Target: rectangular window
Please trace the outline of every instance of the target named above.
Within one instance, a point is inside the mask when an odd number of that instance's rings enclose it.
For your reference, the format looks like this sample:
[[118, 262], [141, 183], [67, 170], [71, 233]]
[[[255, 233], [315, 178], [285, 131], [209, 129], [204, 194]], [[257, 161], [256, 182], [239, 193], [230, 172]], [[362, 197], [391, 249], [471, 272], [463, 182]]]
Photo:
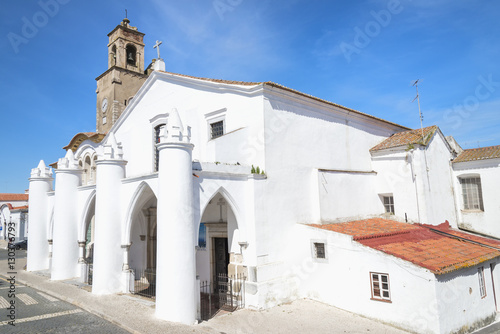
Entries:
[[107, 118], [108, 117], [104, 116], [102, 118], [102, 123], [104, 126], [107, 122]]
[[222, 136], [224, 133], [224, 126], [223, 121], [218, 121], [210, 124], [211, 130], [211, 138], [213, 139]]
[[464, 210], [479, 210], [484, 211], [482, 193], [481, 181], [479, 177], [469, 177], [467, 178], [460, 178], [460, 182], [462, 186], [463, 206]]
[[393, 196], [384, 196], [383, 198], [385, 210], [385, 212], [389, 214], [394, 215], [395, 211], [394, 210], [394, 200]]
[[372, 299], [375, 300], [390, 301], [390, 292], [389, 279], [389, 275], [387, 274], [376, 273], [370, 272], [371, 286]]
[[484, 277], [484, 267], [481, 267], [479, 268], [478, 269], [479, 287], [481, 298], [485, 298], [486, 296], [486, 289]]
[[314, 250], [315, 258], [318, 259], [326, 259], [325, 246], [325, 244], [323, 243], [316, 243], [315, 241], [314, 246]]

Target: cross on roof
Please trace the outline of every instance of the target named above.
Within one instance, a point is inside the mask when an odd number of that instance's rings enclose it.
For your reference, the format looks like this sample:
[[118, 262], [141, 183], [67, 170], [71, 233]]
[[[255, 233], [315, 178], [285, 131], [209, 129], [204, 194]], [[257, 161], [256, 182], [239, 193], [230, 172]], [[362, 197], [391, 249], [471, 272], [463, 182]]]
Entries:
[[155, 45], [154, 46], [155, 49], [157, 49], [158, 59], [160, 59], [160, 51], [159, 47], [162, 43], [162, 41], [159, 41], [157, 40]]

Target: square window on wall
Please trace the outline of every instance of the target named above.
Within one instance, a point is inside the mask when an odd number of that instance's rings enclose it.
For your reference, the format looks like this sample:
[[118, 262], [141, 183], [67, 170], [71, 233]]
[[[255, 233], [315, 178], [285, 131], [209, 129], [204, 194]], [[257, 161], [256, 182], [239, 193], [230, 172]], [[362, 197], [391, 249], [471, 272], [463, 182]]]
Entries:
[[208, 140], [212, 140], [222, 136], [226, 133], [226, 108], [225, 108], [205, 114], [205, 117], [207, 124]]
[[474, 176], [459, 177], [459, 179], [462, 189], [463, 210], [470, 211], [484, 211], [483, 199], [482, 194], [481, 178], [477, 175], [472, 175]]
[[380, 196], [384, 206], [385, 213], [388, 215], [394, 215], [395, 213], [394, 200], [394, 196], [391, 194], [382, 194]]
[[211, 139], [214, 139], [223, 135], [224, 135], [224, 121], [222, 120], [210, 124], [211, 130]]
[[389, 278], [389, 274], [370, 272], [371, 290], [371, 300], [377, 300], [382, 301], [391, 302], [390, 289]]
[[311, 240], [311, 247], [312, 257], [315, 262], [328, 262], [327, 247], [327, 245], [326, 240]]

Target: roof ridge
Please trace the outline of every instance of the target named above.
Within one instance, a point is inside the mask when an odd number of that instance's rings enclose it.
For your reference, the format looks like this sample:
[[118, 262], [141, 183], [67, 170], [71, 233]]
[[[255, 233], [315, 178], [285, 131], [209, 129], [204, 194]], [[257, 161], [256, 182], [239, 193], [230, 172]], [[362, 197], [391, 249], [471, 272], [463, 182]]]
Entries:
[[379, 233], [370, 235], [358, 236], [359, 237], [353, 236], [353, 240], [356, 241], [362, 240], [373, 239], [379, 238], [393, 236], [395, 235], [408, 234], [418, 229], [412, 229], [408, 230], [403, 230], [391, 232], [383, 233]]
[[220, 79], [216, 79], [200, 77], [189, 75], [160, 70], [159, 72], [183, 77], [212, 82], [239, 85], [245, 85], [249, 86], [256, 85], [262, 85], [279, 88], [308, 98], [340, 108], [348, 111], [349, 112], [353, 112], [366, 117], [373, 119], [405, 129], [412, 130], [409, 128], [401, 125], [354, 109], [349, 108], [344, 106], [315, 96], [310, 94], [304, 93], [295, 89], [279, 84], [269, 81], [257, 82], [235, 81]]

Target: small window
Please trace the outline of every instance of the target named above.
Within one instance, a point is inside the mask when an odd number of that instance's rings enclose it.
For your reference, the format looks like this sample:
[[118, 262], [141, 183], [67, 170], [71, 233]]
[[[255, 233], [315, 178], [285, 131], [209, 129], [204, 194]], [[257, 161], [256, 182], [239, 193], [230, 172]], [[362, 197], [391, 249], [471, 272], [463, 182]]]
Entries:
[[480, 177], [468, 177], [466, 178], [460, 178], [460, 182], [462, 186], [463, 206], [463, 210], [479, 210], [484, 211], [482, 192], [481, 181]]
[[486, 296], [486, 289], [484, 277], [484, 267], [482, 267], [478, 268], [479, 287], [481, 296], [481, 298], [485, 298]]
[[154, 128], [155, 132], [155, 164], [154, 169], [155, 171], [159, 171], [159, 151], [157, 147], [156, 148], [156, 144], [160, 143], [160, 139], [162, 132], [163, 127], [164, 129], [165, 124], [160, 124]]
[[393, 215], [395, 214], [394, 205], [394, 200], [393, 196], [384, 196], [383, 199], [385, 210], [385, 212], [391, 215]]
[[224, 133], [224, 121], [221, 120], [210, 124], [211, 130], [211, 139], [213, 139], [222, 136]]
[[387, 274], [376, 273], [370, 272], [371, 286], [372, 300], [390, 301], [390, 296], [389, 275]]
[[326, 259], [325, 246], [325, 244], [323, 243], [314, 243], [314, 249], [315, 253], [314, 254], [316, 259]]
[[328, 263], [328, 259], [327, 246], [326, 240], [322, 239], [317, 239], [319, 240], [311, 240], [311, 256], [314, 262], [323, 263]]
[[104, 126], [107, 122], [107, 118], [108, 117], [104, 116], [102, 118], [102, 123]]

